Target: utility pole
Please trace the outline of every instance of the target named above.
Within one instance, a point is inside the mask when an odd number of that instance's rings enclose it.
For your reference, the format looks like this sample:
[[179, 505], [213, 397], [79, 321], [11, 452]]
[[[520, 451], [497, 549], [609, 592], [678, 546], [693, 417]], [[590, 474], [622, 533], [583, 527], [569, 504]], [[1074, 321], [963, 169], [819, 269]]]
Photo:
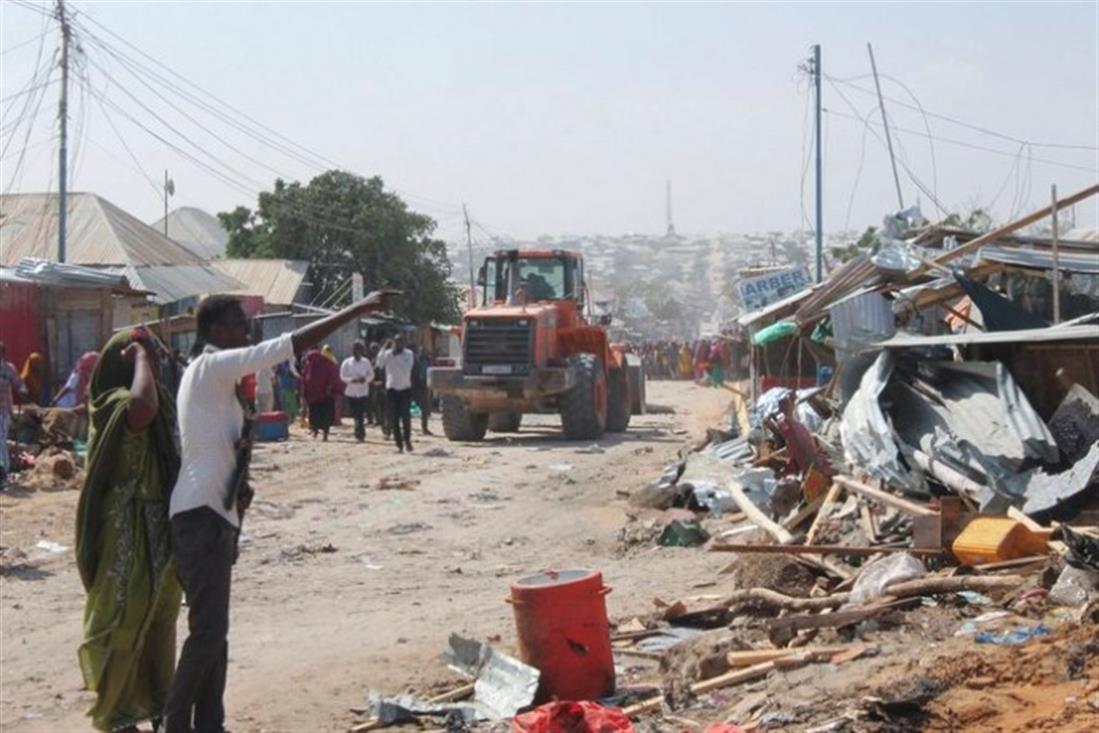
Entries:
[[872, 46], [868, 41], [867, 46], [879, 102], [879, 106], [892, 168], [893, 175], [899, 204], [899, 210], [904, 210], [904, 205], [897, 167], [892, 144], [889, 126], [884, 106], [884, 102], [874, 55]]
[[474, 260], [471, 233], [471, 225], [466, 204], [463, 201], [463, 212], [467, 243], [470, 286], [469, 302], [471, 307], [476, 306], [476, 281], [474, 267]]
[[165, 237], [168, 237], [168, 225], [169, 197], [175, 194], [175, 190], [174, 181], [169, 178], [168, 170], [165, 170], [163, 194], [164, 192], [164, 223], [163, 232]]
[[822, 194], [822, 131], [821, 118], [822, 106], [821, 93], [822, 79], [821, 56], [821, 46], [817, 43], [813, 48], [812, 68], [815, 84], [815, 157], [816, 193], [816, 282], [820, 283], [823, 279], [823, 217]]
[[62, 37], [61, 60], [61, 86], [59, 108], [60, 131], [59, 136], [59, 187], [58, 210], [59, 221], [57, 262], [63, 263], [66, 261], [67, 215], [67, 106], [69, 59], [69, 48], [71, 37], [71, 30], [65, 9], [64, 0], [56, 0], [56, 17], [60, 24]]
[[1051, 191], [1052, 241], [1053, 275], [1053, 325], [1059, 324], [1061, 320], [1060, 293], [1059, 244], [1059, 234], [1057, 189], [1056, 184], [1052, 184]]

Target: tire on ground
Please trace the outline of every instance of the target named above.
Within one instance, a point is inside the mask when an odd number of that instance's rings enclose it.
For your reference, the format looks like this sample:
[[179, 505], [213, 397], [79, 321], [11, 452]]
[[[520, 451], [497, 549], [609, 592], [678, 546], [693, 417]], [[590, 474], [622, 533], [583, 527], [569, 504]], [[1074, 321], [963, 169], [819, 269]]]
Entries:
[[511, 433], [518, 432], [522, 421], [522, 413], [514, 412], [501, 412], [497, 413], [490, 413], [488, 420], [488, 430], [497, 433]]
[[606, 425], [606, 431], [616, 433], [625, 432], [628, 428], [631, 416], [631, 391], [626, 367], [609, 370], [608, 383], [608, 401]]
[[[607, 391], [606, 378], [600, 361], [594, 354], [577, 354], [568, 358], [569, 365], [576, 373], [576, 383], [574, 387], [563, 394], [560, 400], [560, 411], [564, 432], [567, 438], [573, 440], [588, 440], [601, 438], [606, 428], [606, 395]], [[602, 394], [602, 405], [597, 404], [600, 400]]]
[[448, 440], [455, 441], [479, 441], [484, 438], [488, 425], [489, 418], [487, 413], [475, 413], [469, 410], [465, 402], [457, 397], [443, 395], [442, 400], [442, 418], [444, 433]]

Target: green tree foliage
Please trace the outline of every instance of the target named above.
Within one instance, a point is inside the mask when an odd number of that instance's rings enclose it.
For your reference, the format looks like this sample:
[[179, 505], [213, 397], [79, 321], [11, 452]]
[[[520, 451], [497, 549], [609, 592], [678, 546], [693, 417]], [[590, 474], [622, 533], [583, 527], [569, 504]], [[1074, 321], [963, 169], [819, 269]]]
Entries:
[[831, 252], [834, 258], [840, 263], [844, 263], [869, 250], [875, 242], [876, 227], [870, 226], [863, 233], [857, 241], [843, 246], [831, 248]]
[[311, 279], [319, 303], [339, 292], [343, 293], [332, 302], [346, 305], [351, 295], [345, 284], [355, 271], [363, 274], [367, 291], [385, 287], [405, 291], [394, 307], [398, 314], [416, 323], [454, 322], [459, 318], [458, 291], [448, 280], [451, 270], [444, 242], [432, 237], [436, 227], [434, 219], [410, 210], [400, 197], [385, 189], [381, 177], [364, 178], [344, 171], [332, 170], [320, 175], [305, 185], [276, 180], [272, 191], [260, 193], [255, 211], [242, 207], [217, 214], [230, 236], [226, 251], [231, 257], [269, 257], [305, 260], [312, 264]]

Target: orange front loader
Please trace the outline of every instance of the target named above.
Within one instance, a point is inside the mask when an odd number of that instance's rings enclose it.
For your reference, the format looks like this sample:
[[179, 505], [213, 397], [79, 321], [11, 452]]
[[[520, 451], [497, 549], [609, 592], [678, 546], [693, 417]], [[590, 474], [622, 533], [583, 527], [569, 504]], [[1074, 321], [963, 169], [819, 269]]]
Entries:
[[466, 313], [463, 322], [461, 366], [431, 368], [428, 377], [429, 387], [441, 396], [444, 431], [449, 440], [481, 440], [488, 429], [501, 432], [518, 431], [523, 413], [560, 413], [566, 437], [577, 440], [596, 439], [605, 433], [626, 431], [635, 402], [630, 395], [645, 393], [640, 369], [627, 369], [625, 353], [610, 344], [603, 326], [591, 323], [583, 314], [588, 297], [582, 256], [568, 251], [499, 251], [484, 262], [479, 275], [480, 304]]

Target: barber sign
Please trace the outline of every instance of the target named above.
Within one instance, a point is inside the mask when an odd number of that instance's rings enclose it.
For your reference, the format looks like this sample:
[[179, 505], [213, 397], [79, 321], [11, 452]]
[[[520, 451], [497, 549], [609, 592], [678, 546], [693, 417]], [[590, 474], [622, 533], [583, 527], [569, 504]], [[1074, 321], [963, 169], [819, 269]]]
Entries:
[[738, 284], [738, 288], [745, 310], [750, 311], [757, 310], [794, 294], [809, 286], [811, 282], [808, 272], [805, 268], [790, 268], [774, 271], [766, 274], [740, 280]]

